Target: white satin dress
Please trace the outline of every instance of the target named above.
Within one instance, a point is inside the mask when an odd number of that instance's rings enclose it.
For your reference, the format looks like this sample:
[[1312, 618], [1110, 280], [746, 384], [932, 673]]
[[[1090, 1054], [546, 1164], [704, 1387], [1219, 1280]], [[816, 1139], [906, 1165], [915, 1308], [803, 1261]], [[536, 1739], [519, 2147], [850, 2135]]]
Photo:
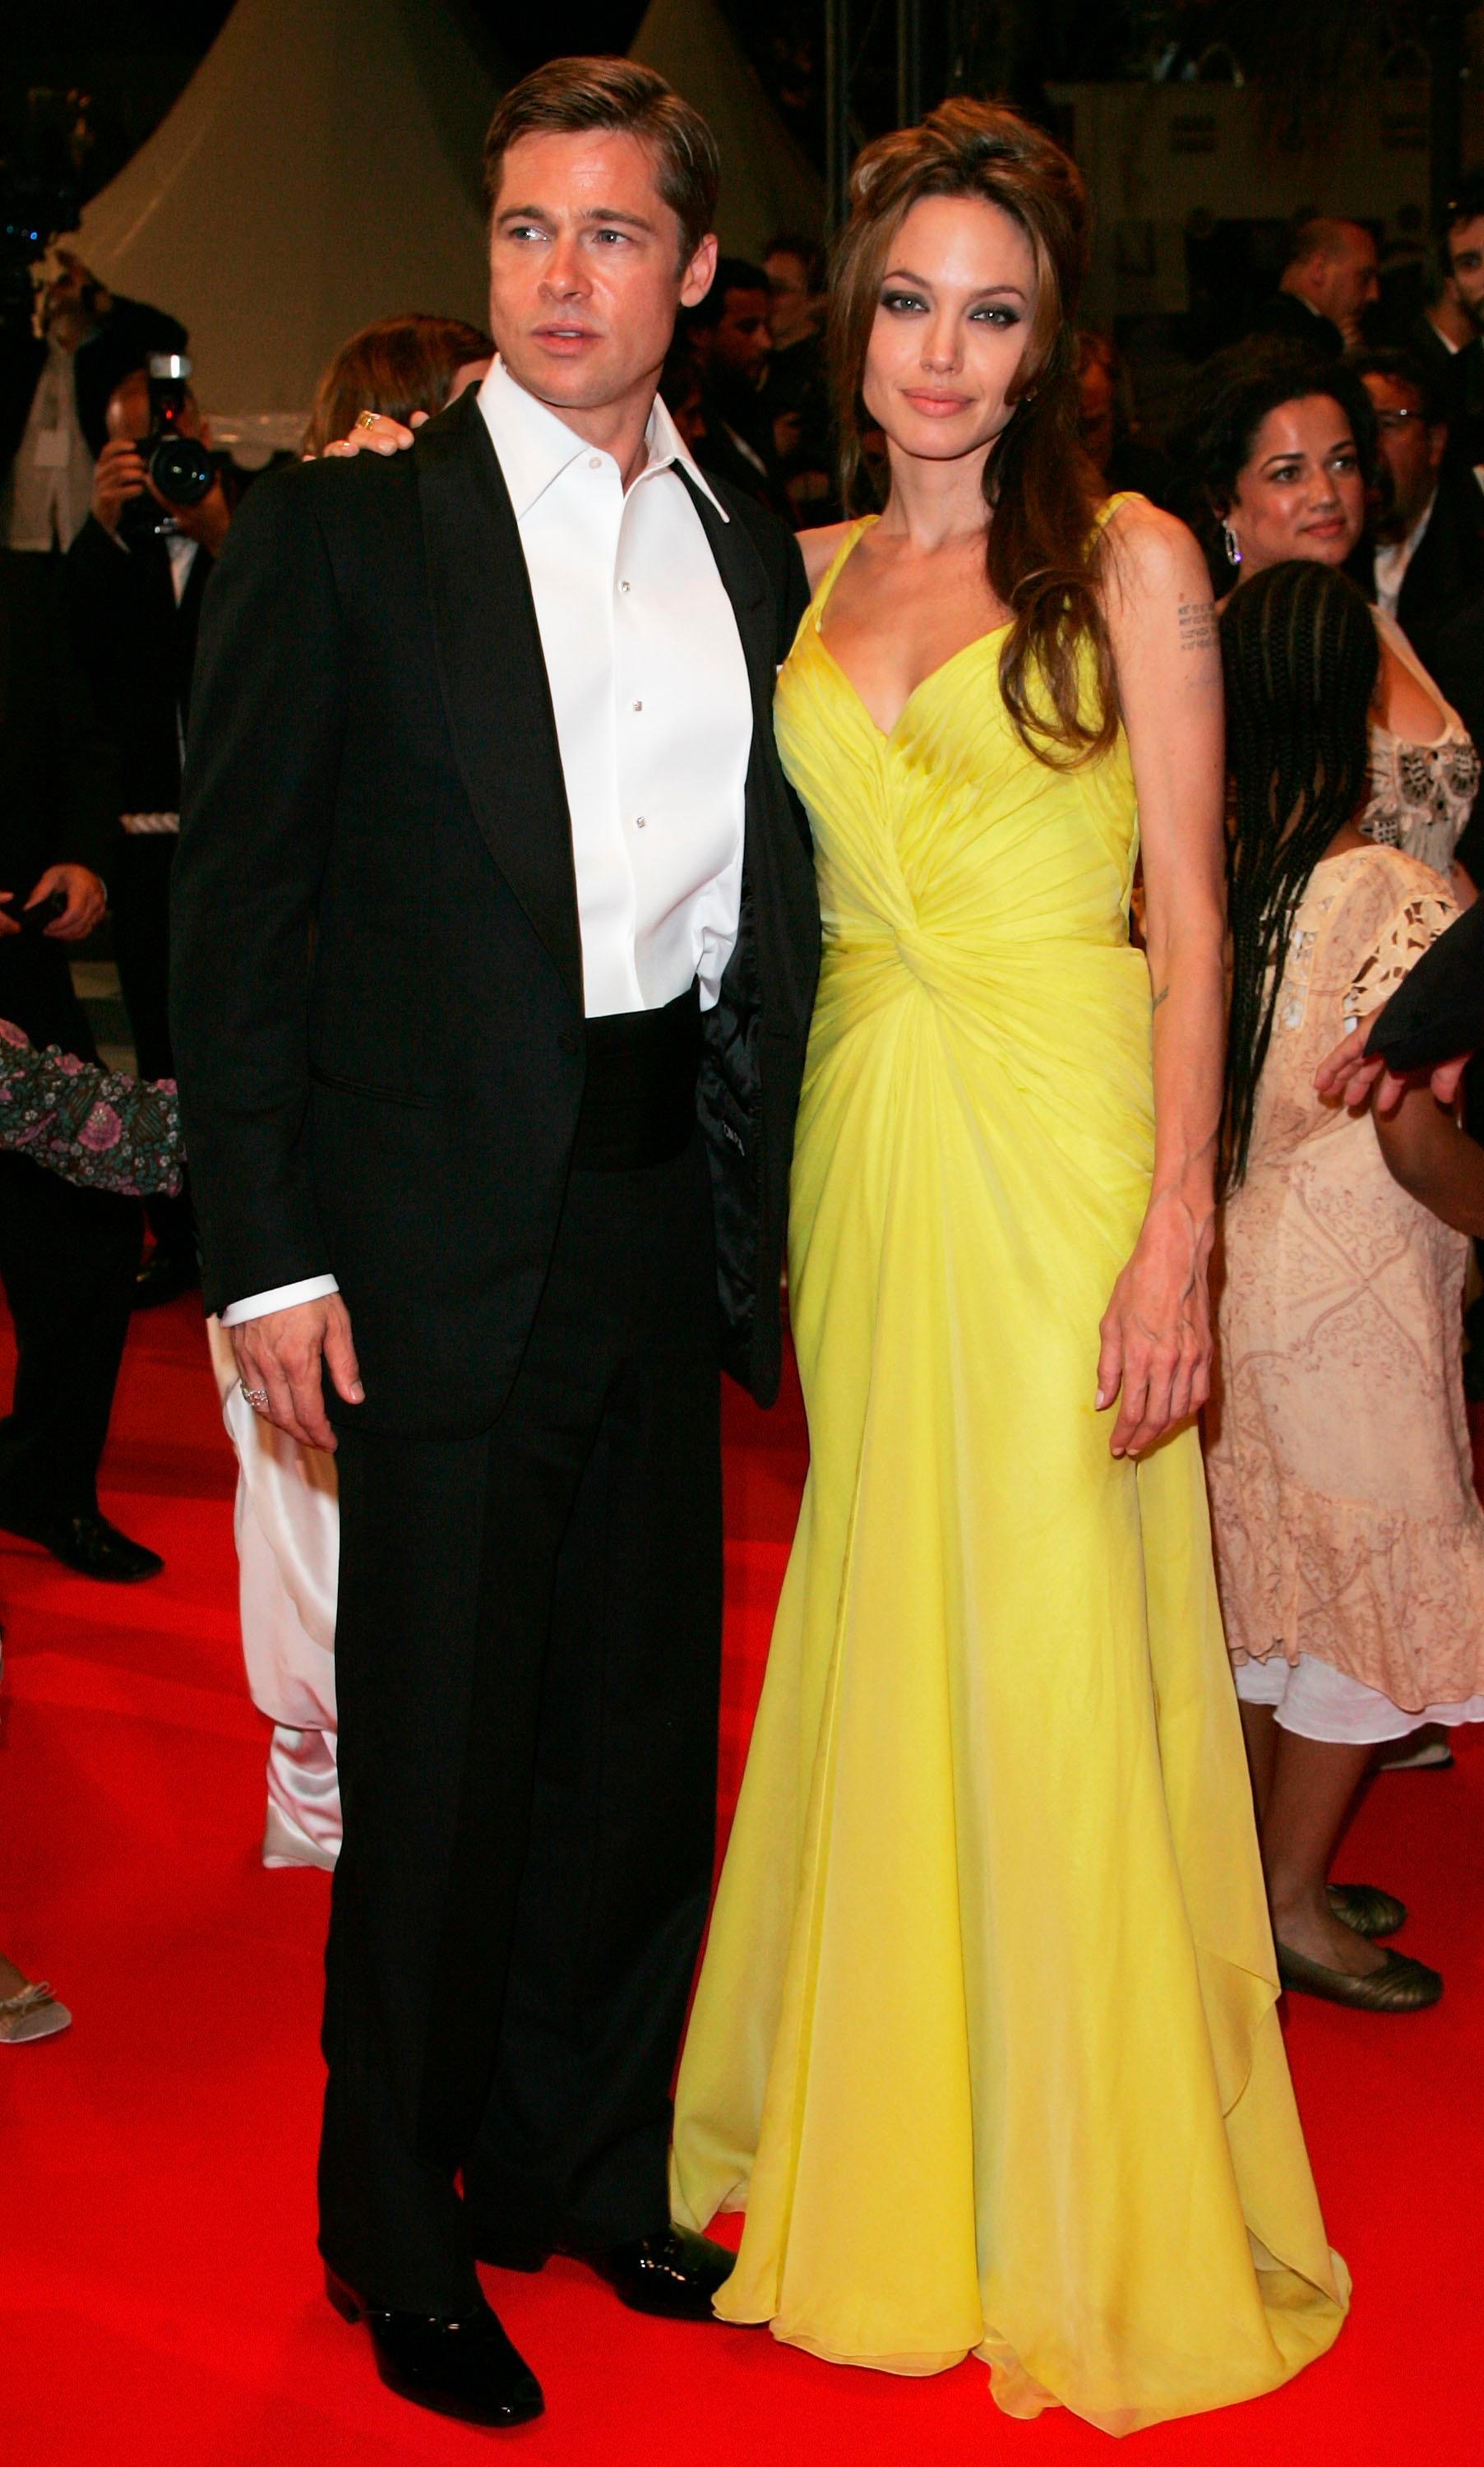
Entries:
[[337, 1475], [332, 1456], [304, 1448], [254, 1413], [241, 1392], [230, 1337], [214, 1316], [207, 1327], [226, 1428], [239, 1464], [234, 1527], [239, 1564], [239, 1607], [244, 1660], [251, 1701], [274, 1724], [266, 1770], [268, 1799], [262, 1855], [266, 1867], [304, 1865], [333, 1868], [340, 1847], [341, 1817], [336, 1758], [337, 1715], [333, 1650], [338, 1587], [339, 1526]]

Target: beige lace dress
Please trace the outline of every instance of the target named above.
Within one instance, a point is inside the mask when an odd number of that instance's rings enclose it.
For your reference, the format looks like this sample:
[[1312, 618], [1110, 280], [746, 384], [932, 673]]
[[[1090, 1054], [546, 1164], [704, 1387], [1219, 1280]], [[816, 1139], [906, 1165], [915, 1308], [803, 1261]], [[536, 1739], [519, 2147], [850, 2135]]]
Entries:
[[1471, 815], [1480, 778], [1480, 758], [1458, 713], [1448, 703], [1397, 622], [1379, 610], [1374, 611], [1378, 633], [1443, 712], [1443, 728], [1434, 740], [1423, 742], [1401, 738], [1376, 721], [1371, 726], [1369, 794], [1358, 826], [1366, 838], [1400, 849], [1447, 876], [1459, 838]]
[[1484, 1516], [1474, 1497], [1461, 1382], [1461, 1297], [1468, 1243], [1403, 1190], [1385, 1166], [1371, 1118], [1321, 1105], [1312, 1085], [1315, 1067], [1353, 1023], [1376, 1010], [1456, 911], [1437, 874], [1393, 848], [1367, 845], [1316, 865], [1295, 920], [1256, 1105], [1248, 1176], [1225, 1204], [1218, 1276], [1218, 1375], [1206, 1420], [1206, 1467], [1223, 1610], [1240, 1696], [1278, 1706], [1280, 1722], [1309, 1737], [1356, 1740], [1397, 1736], [1426, 1720], [1484, 1719]]

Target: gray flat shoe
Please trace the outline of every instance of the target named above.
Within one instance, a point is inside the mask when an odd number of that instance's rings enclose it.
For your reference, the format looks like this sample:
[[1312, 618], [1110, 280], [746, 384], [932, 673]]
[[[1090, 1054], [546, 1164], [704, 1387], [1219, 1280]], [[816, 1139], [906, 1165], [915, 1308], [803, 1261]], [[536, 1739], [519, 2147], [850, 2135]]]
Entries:
[[1329, 1908], [1333, 1913], [1355, 1932], [1372, 1939], [1396, 1934], [1405, 1923], [1408, 1914], [1405, 1906], [1394, 1896], [1376, 1887], [1362, 1884], [1330, 1885], [1326, 1890]]
[[0, 2001], [0, 2044], [17, 2044], [55, 2035], [71, 2026], [71, 2012], [54, 1998], [47, 1982], [29, 1983], [11, 1997]]
[[1435, 2004], [1443, 1993], [1443, 1979], [1434, 1969], [1389, 1949], [1380, 1968], [1366, 1976], [1355, 1976], [1324, 1966], [1277, 1943], [1276, 1948], [1278, 1973], [1284, 1988], [1354, 2008], [1378, 2012], [1410, 2012]]

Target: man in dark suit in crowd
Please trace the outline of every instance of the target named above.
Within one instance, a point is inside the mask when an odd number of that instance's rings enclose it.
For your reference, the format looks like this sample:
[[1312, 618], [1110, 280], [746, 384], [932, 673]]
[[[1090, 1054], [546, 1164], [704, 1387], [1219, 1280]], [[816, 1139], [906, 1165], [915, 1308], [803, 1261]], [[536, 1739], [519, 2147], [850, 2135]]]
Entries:
[[42, 554], [69, 547], [88, 513], [93, 464], [106, 440], [106, 404], [121, 380], [157, 352], [183, 352], [187, 331], [175, 319], [151, 306], [112, 296], [73, 254], [58, 251], [58, 270], [40, 297], [39, 335], [26, 322], [0, 327], [0, 546]]
[[[1361, 576], [1381, 607], [1396, 619], [1428, 666], [1428, 642], [1438, 628], [1484, 592], [1484, 490], [1449, 457], [1448, 409], [1431, 373], [1407, 352], [1383, 349], [1361, 353], [1354, 362], [1375, 409], [1386, 498], [1375, 538], [1361, 545], [1368, 570]], [[1484, 637], [1478, 648], [1484, 664]]]
[[[142, 1227], [137, 1202], [67, 1185], [21, 1154], [0, 1154], [0, 1276], [15, 1327], [18, 1359], [11, 1414], [0, 1425], [0, 1529], [37, 1541], [79, 1573], [129, 1582], [158, 1573], [161, 1559], [114, 1528], [99, 1511], [96, 1480], [126, 1331]], [[113, 794], [105, 750], [90, 720], [85, 688], [71, 664], [57, 560], [0, 551], [0, 1015], [17, 1023], [35, 1044], [94, 1061], [97, 1050], [71, 981], [67, 954], [101, 918], [106, 901], [100, 869]]]
[[1253, 321], [1253, 332], [1296, 341], [1310, 350], [1337, 355], [1360, 341], [1361, 313], [1379, 297], [1378, 253], [1374, 237], [1364, 225], [1346, 217], [1311, 215], [1295, 225], [1289, 256], [1277, 291]]
[[741, 490], [788, 523], [793, 518], [763, 393], [772, 350], [769, 282], [762, 269], [740, 258], [719, 258], [714, 283], [704, 300], [682, 319], [681, 328], [700, 375], [706, 434], [696, 456], [705, 470]]
[[1404, 344], [1428, 371], [1439, 394], [1450, 434], [1450, 456], [1457, 466], [1470, 471], [1484, 464], [1484, 174], [1466, 179], [1442, 213], [1438, 236], [1437, 295], [1406, 332]]
[[[1376, 414], [1385, 501], [1375, 536], [1361, 540], [1349, 568], [1381, 608], [1395, 618], [1476, 743], [1484, 746], [1484, 497], [1472, 473], [1449, 452], [1449, 428], [1435, 381], [1420, 362], [1405, 352], [1377, 349], [1356, 362]], [[1457, 861], [1474, 881], [1484, 880], [1484, 812], [1478, 800], [1456, 850]]]
[[231, 1326], [248, 1401], [304, 1442], [339, 1448], [342, 1545], [337, 1657], [345, 1832], [327, 1951], [320, 2241], [336, 2307], [368, 2320], [382, 2378], [406, 2397], [473, 2421], [510, 2425], [539, 2411], [542, 2393], [480, 2294], [475, 2257], [531, 2270], [555, 2249], [581, 2256], [635, 2309], [705, 2320], [731, 2256], [668, 2224], [669, 2081], [710, 1886], [721, 1586], [717, 1357], [764, 1402], [779, 1382], [778, 1279], [789, 1162], [820, 939], [807, 826], [780, 771], [769, 716], [774, 678], [808, 596], [797, 546], [745, 497], [697, 472], [654, 393], [678, 307], [704, 294], [714, 261], [715, 142], [651, 70], [612, 59], [550, 62], [506, 95], [485, 143], [496, 365], [396, 458], [304, 464], [259, 484], [236, 515], [204, 607], [174, 901], [173, 1026], [211, 1301]]
[[770, 351], [761, 396], [761, 408], [796, 523], [814, 526], [836, 520], [836, 448], [825, 340], [826, 273], [823, 248], [805, 235], [782, 233], [770, 241], [762, 262], [769, 288]]
[[[169, 886], [179, 826], [182, 758], [202, 600], [231, 517], [219, 476], [198, 506], [168, 509], [148, 484], [135, 444], [150, 431], [150, 401], [146, 376], [136, 372], [115, 389], [106, 411], [108, 438], [95, 468], [90, 516], [67, 554], [67, 596], [77, 654], [116, 755], [119, 809], [108, 858], [115, 957], [142, 1075], [173, 1077], [168, 986]], [[190, 1196], [146, 1201], [155, 1244], [136, 1281], [135, 1307], [167, 1301], [199, 1279]], [[205, 440], [199, 411], [188, 393], [181, 433]], [[170, 528], [157, 531], [147, 510]]]

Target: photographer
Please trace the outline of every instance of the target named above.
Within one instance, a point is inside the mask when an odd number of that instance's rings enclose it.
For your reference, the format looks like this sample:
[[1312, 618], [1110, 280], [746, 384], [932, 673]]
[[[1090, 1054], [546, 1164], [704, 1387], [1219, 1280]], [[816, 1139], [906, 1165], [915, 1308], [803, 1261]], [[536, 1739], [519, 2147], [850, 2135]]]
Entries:
[[[159, 1573], [160, 1559], [111, 1526], [99, 1511], [95, 1483], [126, 1331], [140, 1240], [139, 1203], [107, 1192], [74, 1188], [23, 1154], [0, 1154], [0, 1278], [14, 1324], [17, 1359], [11, 1412], [0, 1424], [0, 1529], [34, 1540], [80, 1573], [109, 1581], [132, 1581]], [[61, 596], [61, 561], [0, 550], [0, 1017], [15, 1023], [34, 1044], [92, 1062], [97, 1052], [68, 968], [69, 950], [83, 939], [103, 914], [102, 849], [114, 797], [105, 748], [92, 724], [85, 686], [73, 668]]]
[[56, 251], [56, 272], [40, 293], [34, 319], [11, 317], [0, 325], [0, 546], [42, 554], [68, 548], [87, 516], [94, 463], [104, 443], [106, 403], [123, 377], [145, 365], [151, 352], [181, 352], [188, 339], [183, 326], [158, 308], [112, 296], [69, 250]]
[[[76, 654], [118, 765], [117, 832], [107, 850], [114, 951], [141, 1073], [147, 1077], [171, 1076], [168, 977], [169, 878], [178, 837], [181, 764], [202, 596], [231, 519], [219, 474], [193, 506], [167, 500], [149, 481], [136, 445], [158, 431], [161, 380], [136, 372], [116, 387], [105, 411], [107, 437], [93, 475], [91, 511], [65, 559], [67, 600]], [[199, 1280], [190, 1199], [184, 1197], [146, 1202], [155, 1245], [135, 1282], [135, 1307], [166, 1302]], [[210, 441], [190, 389], [174, 378], [174, 433], [206, 447]]]

